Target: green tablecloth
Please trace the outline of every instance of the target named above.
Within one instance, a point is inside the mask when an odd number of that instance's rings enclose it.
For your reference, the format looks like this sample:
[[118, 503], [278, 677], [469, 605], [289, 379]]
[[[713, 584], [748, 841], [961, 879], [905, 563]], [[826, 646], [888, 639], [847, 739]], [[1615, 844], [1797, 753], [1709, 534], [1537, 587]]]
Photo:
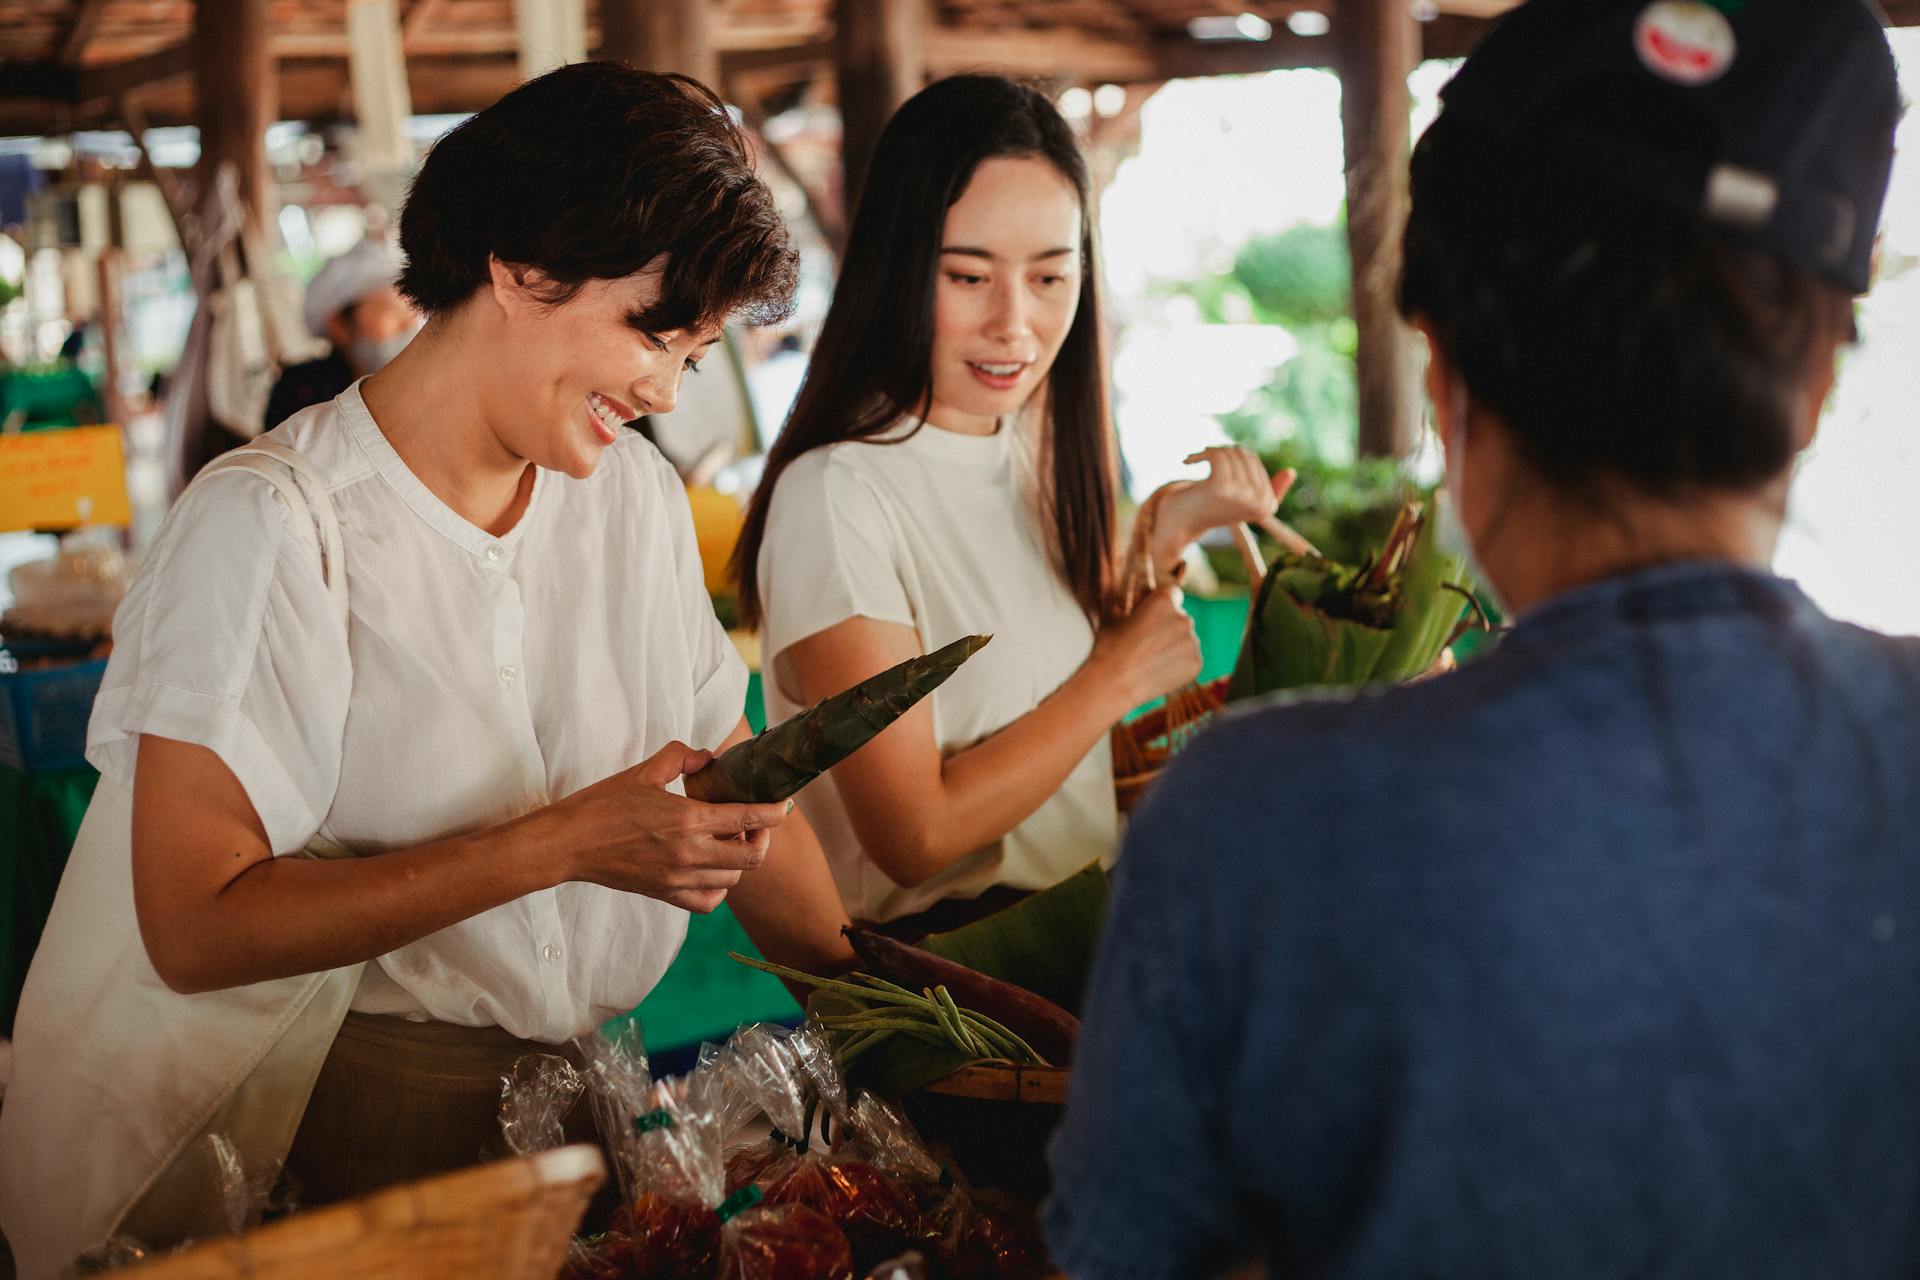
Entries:
[[46, 919], [73, 840], [97, 782], [97, 773], [87, 768], [27, 774], [0, 765], [0, 867], [4, 867], [4, 899], [0, 901], [0, 1036], [10, 1037], [21, 986]]

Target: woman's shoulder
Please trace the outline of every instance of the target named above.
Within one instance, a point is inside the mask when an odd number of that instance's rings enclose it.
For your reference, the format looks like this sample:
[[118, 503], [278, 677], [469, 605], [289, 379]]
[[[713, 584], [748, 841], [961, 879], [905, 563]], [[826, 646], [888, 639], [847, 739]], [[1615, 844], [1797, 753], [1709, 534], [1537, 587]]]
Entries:
[[790, 461], [775, 483], [772, 509], [803, 505], [816, 517], [823, 512], [840, 515], [850, 508], [870, 507], [887, 486], [884, 454], [888, 447], [861, 441], [841, 441], [815, 448]]
[[366, 414], [354, 388], [337, 398], [304, 408], [258, 438], [262, 441], [279, 444], [296, 451], [322, 480], [330, 493], [337, 495], [357, 482], [375, 476], [377, 468], [361, 438], [364, 431], [378, 431], [368, 416], [363, 424], [355, 421], [355, 412]]

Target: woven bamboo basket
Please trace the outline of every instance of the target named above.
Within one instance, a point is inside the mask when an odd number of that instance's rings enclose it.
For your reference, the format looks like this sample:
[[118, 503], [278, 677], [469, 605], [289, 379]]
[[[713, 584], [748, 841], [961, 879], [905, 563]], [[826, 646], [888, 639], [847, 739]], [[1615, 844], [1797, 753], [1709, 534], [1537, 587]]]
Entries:
[[901, 1099], [908, 1116], [923, 1135], [949, 1149], [954, 1163], [977, 1185], [995, 1188], [1037, 1205], [1050, 1189], [1045, 1147], [1063, 1113], [1070, 1077], [1068, 1068], [1024, 1066], [993, 1062], [973, 1063]]
[[[1169, 695], [1161, 708], [1114, 727], [1111, 734], [1116, 803], [1120, 813], [1131, 813], [1170, 760], [1224, 705], [1227, 677], [1208, 682], [1190, 684]], [[1115, 600], [1114, 617], [1126, 617], [1144, 595], [1156, 590], [1156, 574], [1149, 548], [1167, 490], [1161, 489], [1149, 498], [1136, 517]], [[1256, 596], [1267, 569], [1250, 527], [1236, 525], [1234, 541], [1248, 572], [1252, 594]], [[1279, 521], [1262, 522], [1286, 547], [1307, 547], [1306, 543]]]
[[300, 1213], [235, 1238], [213, 1241], [122, 1273], [140, 1280], [391, 1280], [552, 1280], [563, 1264], [570, 1237], [605, 1174], [603, 1158], [594, 1146], [575, 1145], [405, 1184], [354, 1201]]

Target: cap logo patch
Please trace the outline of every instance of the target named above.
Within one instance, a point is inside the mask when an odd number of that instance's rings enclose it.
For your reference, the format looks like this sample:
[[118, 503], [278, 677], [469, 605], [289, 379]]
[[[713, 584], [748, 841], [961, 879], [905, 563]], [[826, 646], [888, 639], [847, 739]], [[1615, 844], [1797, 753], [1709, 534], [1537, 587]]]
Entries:
[[1708, 84], [1724, 75], [1734, 62], [1737, 46], [1733, 25], [1719, 9], [1701, 0], [1655, 0], [1642, 11], [1636, 23], [1634, 35], [1636, 51], [1644, 65], [1658, 77], [1689, 87]]

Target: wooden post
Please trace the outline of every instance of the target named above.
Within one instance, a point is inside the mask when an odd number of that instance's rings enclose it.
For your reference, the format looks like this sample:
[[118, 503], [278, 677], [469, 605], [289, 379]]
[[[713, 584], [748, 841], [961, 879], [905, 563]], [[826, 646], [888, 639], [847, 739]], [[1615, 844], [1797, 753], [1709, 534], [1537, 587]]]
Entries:
[[842, 118], [843, 204], [851, 220], [861, 183], [879, 137], [891, 113], [925, 84], [924, 57], [925, 0], [835, 0], [835, 54], [839, 104]]
[[584, 0], [513, 0], [519, 71], [522, 80], [532, 79], [555, 68], [584, 60], [586, 55]]
[[193, 65], [201, 149], [199, 165], [202, 191], [208, 190], [222, 162], [234, 164], [248, 221], [256, 230], [265, 226], [272, 215], [272, 193], [264, 137], [277, 109], [276, 72], [271, 49], [266, 0], [198, 0], [194, 6]]
[[1356, 325], [1360, 452], [1377, 456], [1405, 456], [1416, 447], [1419, 427], [1418, 359], [1413, 333], [1396, 314], [1395, 293], [1407, 207], [1410, 103], [1407, 80], [1419, 57], [1420, 33], [1407, 0], [1342, 0], [1336, 18], [1346, 164], [1348, 238], [1352, 262], [1352, 307]]
[[720, 92], [720, 59], [714, 36], [713, 0], [602, 0], [602, 55], [650, 71], [685, 74]]
[[128, 420], [126, 403], [121, 393], [123, 344], [122, 339], [122, 294], [120, 286], [125, 235], [122, 202], [125, 188], [117, 178], [105, 184], [108, 203], [108, 242], [99, 253], [97, 263], [99, 293], [98, 306], [104, 361], [102, 384], [102, 408], [106, 421], [125, 429]]
[[414, 154], [405, 128], [412, 111], [404, 59], [401, 20], [396, 0], [347, 0], [348, 59], [359, 139], [359, 159], [367, 168], [381, 175], [403, 174], [410, 170]]

